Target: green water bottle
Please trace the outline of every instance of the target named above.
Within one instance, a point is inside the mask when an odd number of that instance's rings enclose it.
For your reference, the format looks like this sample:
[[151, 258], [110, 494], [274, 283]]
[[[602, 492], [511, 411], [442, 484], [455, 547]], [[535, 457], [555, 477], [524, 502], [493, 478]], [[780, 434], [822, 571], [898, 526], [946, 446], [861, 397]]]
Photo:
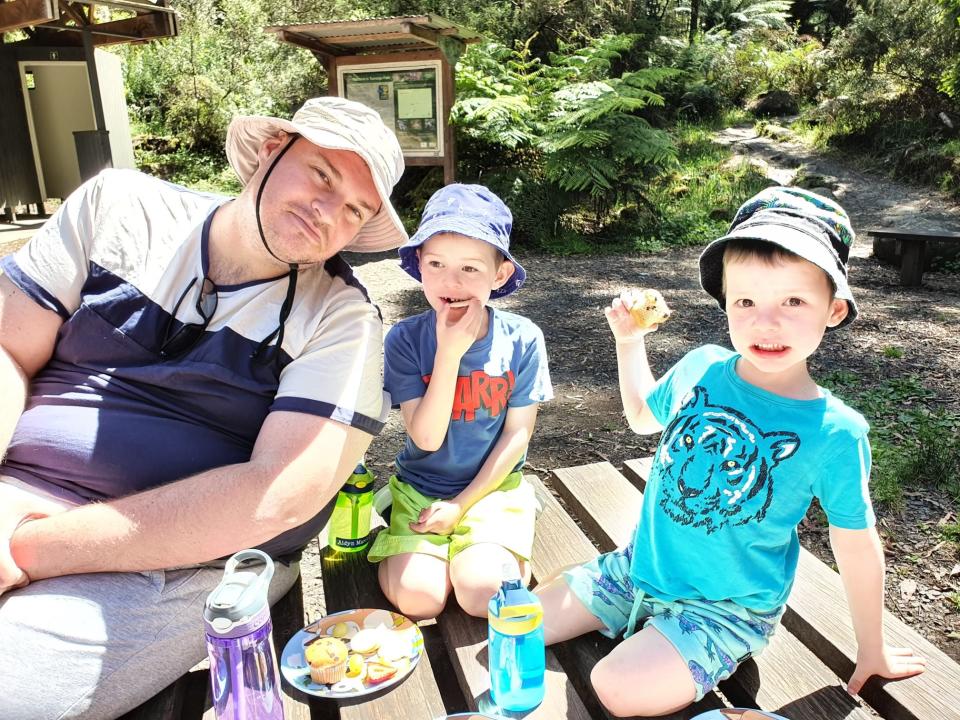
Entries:
[[374, 477], [361, 461], [357, 466], [338, 494], [329, 524], [329, 546], [340, 552], [355, 552], [363, 550], [368, 544], [370, 532]]

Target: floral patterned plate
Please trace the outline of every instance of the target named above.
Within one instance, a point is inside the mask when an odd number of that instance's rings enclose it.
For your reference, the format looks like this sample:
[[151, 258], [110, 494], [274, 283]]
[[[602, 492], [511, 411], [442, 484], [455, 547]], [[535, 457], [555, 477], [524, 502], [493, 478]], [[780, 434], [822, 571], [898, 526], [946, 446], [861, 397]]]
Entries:
[[[398, 683], [416, 667], [424, 651], [422, 634], [419, 628], [405, 616], [388, 610], [366, 608], [339, 612], [325, 616], [301, 629], [286, 644], [280, 658], [280, 670], [287, 682], [299, 690], [318, 697], [341, 699], [354, 698], [379, 692]], [[348, 649], [347, 665], [343, 679], [329, 684], [318, 683], [311, 678], [310, 669], [305, 658], [305, 646], [321, 636], [336, 637], [343, 641]]]

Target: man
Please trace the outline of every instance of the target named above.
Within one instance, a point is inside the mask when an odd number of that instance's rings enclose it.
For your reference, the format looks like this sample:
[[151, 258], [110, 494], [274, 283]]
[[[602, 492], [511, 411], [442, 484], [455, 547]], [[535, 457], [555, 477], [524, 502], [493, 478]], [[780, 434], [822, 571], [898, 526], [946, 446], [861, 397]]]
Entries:
[[7, 450], [0, 477], [0, 718], [116, 718], [168, 684], [203, 657], [203, 601], [222, 576], [222, 557], [256, 545], [278, 560], [270, 600], [277, 600], [295, 581], [299, 551], [319, 531], [329, 514], [328, 503], [381, 428], [388, 409], [382, 394], [382, 328], [378, 311], [338, 254], [340, 250], [375, 251], [398, 247], [407, 237], [388, 197], [404, 167], [399, 143], [375, 112], [357, 103], [330, 97], [309, 100], [290, 121], [263, 117], [237, 117], [228, 130], [226, 154], [246, 187], [235, 200], [194, 192], [130, 171], [107, 171], [80, 187], [24, 248], [0, 261], [0, 450]]

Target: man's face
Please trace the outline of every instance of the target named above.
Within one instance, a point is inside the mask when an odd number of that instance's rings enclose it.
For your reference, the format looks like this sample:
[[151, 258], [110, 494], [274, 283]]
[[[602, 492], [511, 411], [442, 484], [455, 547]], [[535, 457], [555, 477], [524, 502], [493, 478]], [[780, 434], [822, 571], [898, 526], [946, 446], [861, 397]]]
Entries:
[[[260, 209], [264, 235], [272, 252], [286, 263], [310, 264], [324, 261], [343, 249], [357, 234], [363, 225], [379, 211], [381, 202], [370, 171], [360, 156], [350, 151], [319, 148], [303, 138], [297, 139], [269, 175], [262, 197]], [[260, 168], [249, 185], [256, 192], [267, 167], [289, 141], [289, 136], [283, 135], [266, 141], [260, 152]]]

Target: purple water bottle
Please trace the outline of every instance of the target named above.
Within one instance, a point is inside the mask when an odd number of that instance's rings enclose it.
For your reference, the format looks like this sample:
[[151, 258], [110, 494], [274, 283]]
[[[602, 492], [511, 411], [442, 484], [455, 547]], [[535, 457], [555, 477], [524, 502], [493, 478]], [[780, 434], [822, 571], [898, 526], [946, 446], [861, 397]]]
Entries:
[[[258, 550], [244, 550], [233, 555], [226, 563], [223, 579], [207, 598], [204, 611], [206, 639], [210, 663], [212, 698], [217, 720], [283, 720], [283, 707], [280, 693], [275, 651], [272, 640], [268, 589], [275, 567], [269, 556]], [[241, 564], [249, 559], [263, 564], [260, 572], [240, 569]]]

